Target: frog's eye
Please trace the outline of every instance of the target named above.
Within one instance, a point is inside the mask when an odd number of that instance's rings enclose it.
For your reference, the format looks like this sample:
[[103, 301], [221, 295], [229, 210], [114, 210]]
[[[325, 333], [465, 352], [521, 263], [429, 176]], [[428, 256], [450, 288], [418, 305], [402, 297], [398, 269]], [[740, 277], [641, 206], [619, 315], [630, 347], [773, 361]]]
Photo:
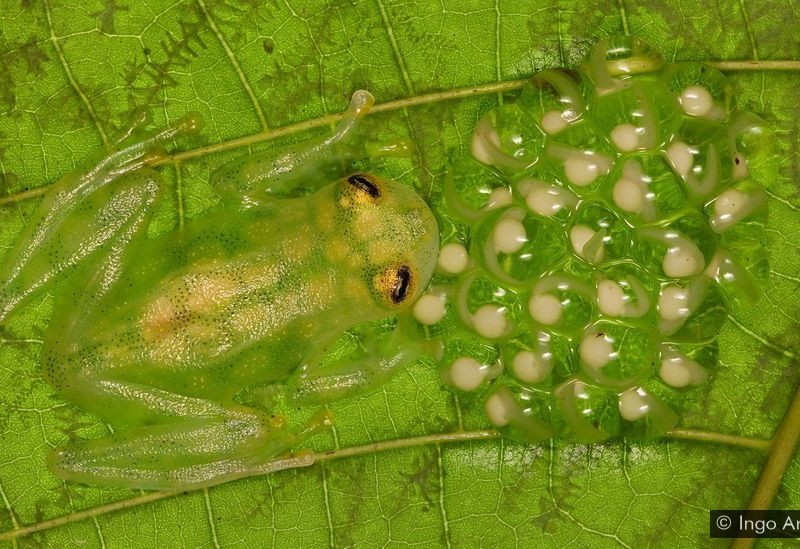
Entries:
[[411, 266], [403, 264], [395, 264], [389, 266], [379, 273], [375, 280], [375, 285], [378, 292], [384, 302], [388, 305], [393, 307], [401, 305], [409, 299], [413, 294], [416, 288], [417, 283], [415, 274]]
[[409, 294], [409, 291], [411, 287], [411, 273], [408, 266], [403, 265], [397, 269], [395, 277], [395, 282], [391, 290], [391, 299], [394, 303], [399, 304], [405, 301]]
[[348, 183], [364, 193], [368, 194], [371, 198], [376, 199], [380, 198], [381, 194], [379, 187], [372, 177], [366, 174], [354, 174], [347, 178]]

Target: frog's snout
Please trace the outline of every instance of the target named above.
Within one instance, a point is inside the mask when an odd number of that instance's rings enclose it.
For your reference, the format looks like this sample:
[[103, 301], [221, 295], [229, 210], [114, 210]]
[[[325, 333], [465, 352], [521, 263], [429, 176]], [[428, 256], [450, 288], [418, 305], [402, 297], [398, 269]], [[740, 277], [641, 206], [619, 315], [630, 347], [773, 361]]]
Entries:
[[438, 258], [439, 248], [439, 228], [435, 217], [427, 203], [420, 197], [418, 197], [419, 203], [412, 215], [417, 219], [422, 230], [418, 236], [414, 252], [419, 278], [418, 293], [421, 293], [427, 286], [432, 276]]

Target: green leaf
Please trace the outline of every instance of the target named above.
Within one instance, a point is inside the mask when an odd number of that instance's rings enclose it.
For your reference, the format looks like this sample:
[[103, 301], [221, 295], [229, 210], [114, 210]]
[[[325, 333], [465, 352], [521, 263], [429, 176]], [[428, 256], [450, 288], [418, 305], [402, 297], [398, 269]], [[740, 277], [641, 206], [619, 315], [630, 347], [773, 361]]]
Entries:
[[[160, 169], [173, 190], [161, 206], [152, 231], [166, 231], [207, 208], [214, 200], [208, 175], [230, 157], [308, 136], [296, 123], [343, 111], [353, 90], [367, 87], [386, 108], [369, 122], [386, 136], [409, 136], [418, 144], [414, 158], [381, 163], [376, 168], [427, 193], [440, 183], [449, 158], [465, 152], [473, 125], [517, 80], [551, 65], [576, 65], [598, 37], [626, 32], [644, 37], [672, 61], [795, 61], [779, 72], [757, 63], [728, 71], [740, 104], [775, 126], [781, 150], [780, 179], [769, 185], [771, 281], [761, 302], [727, 322], [720, 339], [722, 365], [716, 378], [692, 403], [681, 419], [682, 428], [708, 432], [708, 440], [675, 438], [654, 442], [614, 442], [592, 446], [553, 442], [532, 447], [493, 436], [478, 406], [460, 401], [441, 387], [435, 367], [419, 363], [374, 394], [335, 404], [336, 430], [313, 441], [317, 450], [334, 450], [313, 466], [235, 482], [188, 494], [151, 494], [67, 484], [52, 476], [45, 466], [46, 451], [74, 437], [99, 437], [108, 430], [93, 417], [56, 397], [40, 375], [38, 356], [50, 311], [50, 299], [42, 296], [0, 330], [0, 545], [253, 546], [302, 547], [401, 544], [464, 546], [708, 544], [708, 509], [746, 507], [767, 458], [759, 439], [770, 438], [782, 420], [800, 377], [797, 358], [800, 310], [800, 225], [798, 123], [800, 52], [797, 6], [760, 0], [664, 3], [646, 0], [534, 2], [476, 0], [347, 2], [316, 0], [277, 2], [220, 0], [70, 1], [4, 0], [0, 16], [0, 193], [11, 196], [0, 206], [0, 250], [12, 245], [38, 201], [25, 195], [86, 163], [143, 107], [159, 127], [189, 111], [200, 112], [206, 124], [201, 136], [179, 143], [189, 153]], [[800, 463], [794, 459], [773, 504], [778, 508], [800, 508]], [[261, 132], [276, 139], [236, 148], [229, 140]]]

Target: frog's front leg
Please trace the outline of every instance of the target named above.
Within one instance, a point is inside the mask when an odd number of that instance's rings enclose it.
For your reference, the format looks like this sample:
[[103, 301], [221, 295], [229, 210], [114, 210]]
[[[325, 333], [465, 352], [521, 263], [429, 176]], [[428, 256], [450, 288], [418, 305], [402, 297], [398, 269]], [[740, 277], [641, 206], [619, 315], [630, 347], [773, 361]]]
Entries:
[[142, 167], [160, 156], [155, 150], [178, 135], [196, 131], [200, 124], [195, 118], [186, 117], [173, 126], [143, 141], [132, 144], [108, 155], [86, 173], [68, 175], [56, 182], [46, 194], [16, 247], [5, 257], [0, 269], [0, 321], [4, 320], [24, 299], [43, 286], [55, 280], [101, 249], [107, 251], [106, 266], [114, 265], [112, 255], [121, 253], [123, 248], [146, 223], [150, 206], [157, 198], [159, 192], [155, 173]]
[[409, 315], [400, 315], [397, 326], [389, 333], [370, 334], [363, 338], [358, 351], [336, 360], [326, 357], [326, 350], [321, 350], [306, 358], [301, 365], [292, 375], [287, 385], [289, 399], [295, 404], [300, 406], [324, 404], [350, 396], [367, 393], [386, 383], [393, 375], [411, 364], [424, 354], [435, 355], [438, 351], [436, 343], [419, 341], [413, 336], [409, 325], [411, 321]]
[[262, 203], [276, 197], [292, 197], [299, 191], [310, 193], [343, 175], [343, 166], [355, 159], [368, 156], [408, 156], [410, 144], [402, 140], [387, 146], [379, 146], [369, 140], [368, 136], [358, 136], [357, 128], [361, 120], [372, 108], [374, 97], [366, 90], [358, 90], [353, 94], [350, 105], [332, 135], [290, 147], [282, 152], [265, 151], [235, 159], [221, 167], [212, 177], [212, 183], [227, 204], [247, 207]]

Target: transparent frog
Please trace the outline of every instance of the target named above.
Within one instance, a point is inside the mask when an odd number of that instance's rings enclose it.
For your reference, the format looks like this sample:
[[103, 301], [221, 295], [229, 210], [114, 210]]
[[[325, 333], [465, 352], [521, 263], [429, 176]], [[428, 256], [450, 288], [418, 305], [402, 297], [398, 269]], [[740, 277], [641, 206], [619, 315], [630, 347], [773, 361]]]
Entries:
[[158, 172], [146, 166], [164, 155], [162, 147], [176, 137], [199, 131], [199, 120], [189, 115], [163, 132], [138, 142], [128, 134], [90, 170], [65, 176], [48, 191], [22, 238], [0, 266], [0, 323], [40, 289], [55, 293], [54, 310], [41, 354], [44, 375], [61, 396], [104, 419], [114, 430], [109, 437], [71, 443], [51, 453], [50, 468], [66, 480], [150, 489], [184, 489], [269, 471], [276, 458], [286, 456], [302, 439], [331, 423], [330, 413], [318, 412], [302, 430], [292, 430], [268, 408], [241, 404], [236, 395], [254, 384], [279, 384], [293, 404], [320, 404], [373, 389], [422, 351], [393, 332], [364, 346], [360, 357], [323, 361], [326, 349], [349, 327], [399, 314], [423, 292], [434, 269], [439, 241], [437, 224], [426, 202], [409, 187], [365, 173], [349, 174], [332, 182], [331, 174], [368, 149], [353, 131], [374, 100], [368, 92], [358, 91], [333, 136], [290, 148], [277, 155], [260, 153], [232, 161], [213, 175], [212, 182], [222, 198], [218, 205], [187, 222], [180, 230], [148, 239], [147, 228], [163, 187]]

